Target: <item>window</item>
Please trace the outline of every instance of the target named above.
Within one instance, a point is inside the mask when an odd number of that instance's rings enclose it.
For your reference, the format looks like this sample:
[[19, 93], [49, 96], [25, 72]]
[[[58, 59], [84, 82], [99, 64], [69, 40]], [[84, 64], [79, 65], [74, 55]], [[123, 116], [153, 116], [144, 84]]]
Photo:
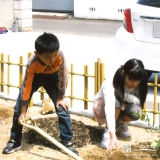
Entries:
[[138, 0], [137, 3], [143, 5], [154, 7], [160, 8], [160, 0]]

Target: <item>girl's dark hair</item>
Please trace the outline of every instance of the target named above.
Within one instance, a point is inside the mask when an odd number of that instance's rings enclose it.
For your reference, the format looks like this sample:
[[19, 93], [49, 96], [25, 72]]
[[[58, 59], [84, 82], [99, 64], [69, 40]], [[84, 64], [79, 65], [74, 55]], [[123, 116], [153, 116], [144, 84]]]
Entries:
[[36, 51], [40, 54], [47, 53], [53, 53], [54, 51], [58, 51], [58, 50], [60, 46], [58, 38], [54, 35], [53, 34], [44, 32], [44, 34], [39, 36], [36, 40], [35, 43], [35, 47]]
[[117, 70], [113, 78], [113, 86], [115, 90], [115, 96], [116, 98], [120, 103], [122, 106], [124, 103], [124, 80], [127, 75], [129, 79], [140, 80], [139, 87], [139, 92], [141, 107], [143, 107], [146, 100], [146, 98], [148, 91], [147, 80], [147, 75], [145, 71], [144, 66], [141, 60], [135, 59], [130, 59], [122, 66]]

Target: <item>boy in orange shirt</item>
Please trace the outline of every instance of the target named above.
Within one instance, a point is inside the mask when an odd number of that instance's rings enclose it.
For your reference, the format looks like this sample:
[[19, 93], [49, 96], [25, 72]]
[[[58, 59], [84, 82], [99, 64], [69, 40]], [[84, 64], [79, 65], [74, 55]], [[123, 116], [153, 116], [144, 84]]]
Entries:
[[78, 151], [74, 147], [71, 141], [73, 136], [71, 131], [70, 116], [68, 110], [69, 106], [64, 96], [65, 92], [68, 82], [68, 70], [66, 64], [65, 58], [63, 54], [59, 49], [60, 44], [58, 38], [54, 35], [50, 33], [44, 33], [37, 38], [35, 42], [35, 48], [36, 50], [34, 55], [32, 55], [28, 61], [24, 78], [14, 110], [13, 120], [13, 124], [11, 130], [10, 140], [8, 141], [7, 145], [3, 150], [3, 154], [11, 153], [21, 148], [22, 130], [22, 126], [18, 122], [19, 119], [25, 122], [25, 119], [27, 111], [28, 105], [33, 94], [35, 92], [42, 86], [46, 91], [49, 96], [52, 100], [55, 106], [56, 112], [59, 118], [59, 123], [61, 142], [64, 145], [73, 152], [79, 155]]

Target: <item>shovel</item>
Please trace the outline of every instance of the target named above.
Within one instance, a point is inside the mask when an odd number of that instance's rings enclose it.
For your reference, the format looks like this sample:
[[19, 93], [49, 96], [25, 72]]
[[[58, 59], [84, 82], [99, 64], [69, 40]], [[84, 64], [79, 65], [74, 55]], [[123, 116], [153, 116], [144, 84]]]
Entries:
[[63, 150], [63, 151], [71, 156], [75, 159], [78, 160], [82, 160], [82, 158], [77, 155], [66, 147], [56, 140], [41, 129], [37, 127], [37, 125], [35, 121], [29, 117], [25, 119], [27, 120], [26, 121], [30, 120], [32, 125], [31, 125], [24, 123], [21, 119], [19, 122], [20, 124], [27, 128], [35, 131], [41, 135], [46, 139], [48, 140], [59, 148]]

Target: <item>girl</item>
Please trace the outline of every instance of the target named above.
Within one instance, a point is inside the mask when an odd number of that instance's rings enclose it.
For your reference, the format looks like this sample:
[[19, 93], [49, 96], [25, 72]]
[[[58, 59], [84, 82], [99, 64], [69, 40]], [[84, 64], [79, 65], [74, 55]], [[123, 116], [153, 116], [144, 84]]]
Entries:
[[[118, 147], [118, 143], [117, 138], [115, 132], [115, 120], [116, 122], [116, 129], [117, 135], [124, 137], [130, 137], [131, 135], [127, 126], [128, 122], [137, 120], [141, 117], [142, 111], [143, 106], [145, 102], [148, 90], [147, 81], [147, 75], [145, 71], [144, 66], [141, 60], [135, 59], [129, 59], [124, 65], [117, 69], [113, 78], [113, 89], [110, 85], [106, 80], [103, 83], [99, 91], [95, 96], [93, 109], [95, 116], [101, 126], [104, 122], [104, 118], [106, 122], [106, 126], [105, 131], [103, 135], [101, 143], [101, 147], [107, 149], [107, 151], [111, 151], [115, 144], [117, 148]], [[104, 112], [105, 114], [102, 113]]]

